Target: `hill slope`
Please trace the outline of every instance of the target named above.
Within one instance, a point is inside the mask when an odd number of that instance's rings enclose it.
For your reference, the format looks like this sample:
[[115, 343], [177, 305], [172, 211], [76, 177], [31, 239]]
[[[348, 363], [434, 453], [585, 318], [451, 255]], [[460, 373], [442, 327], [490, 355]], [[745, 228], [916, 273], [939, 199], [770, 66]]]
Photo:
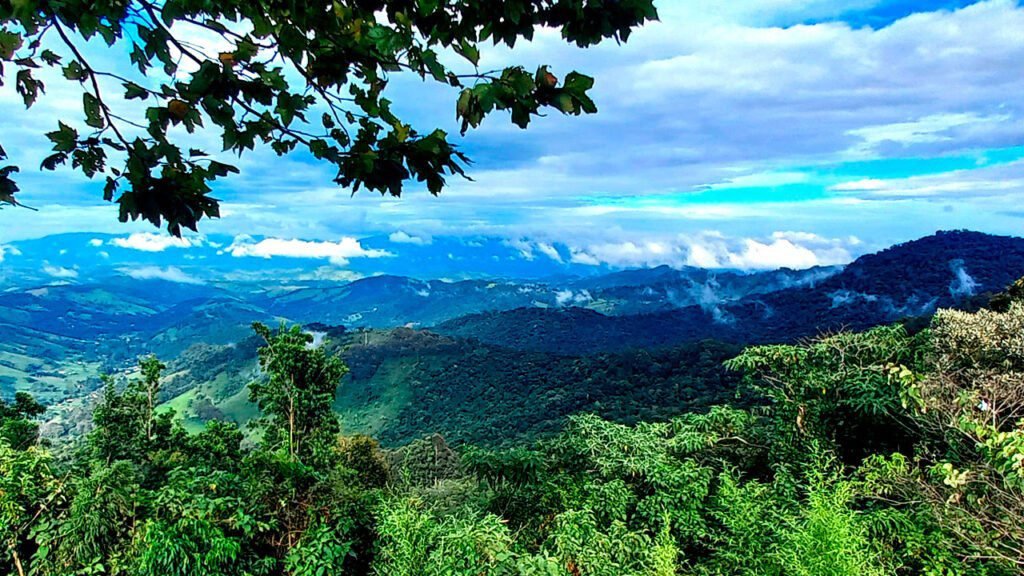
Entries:
[[791, 341], [823, 332], [845, 328], [856, 330], [905, 318], [930, 314], [938, 307], [960, 306], [978, 294], [997, 292], [1024, 274], [1024, 239], [967, 232], [945, 232], [896, 246], [876, 254], [863, 256], [839, 272], [815, 283], [758, 294], [753, 293], [736, 300], [709, 298], [704, 303], [642, 315], [612, 316], [577, 309], [549, 310], [527, 308], [470, 315], [439, 324], [435, 329], [441, 333], [524, 350], [546, 351], [567, 354], [580, 354], [669, 345], [709, 338], [738, 343]]
[[[328, 345], [341, 354], [351, 371], [339, 385], [335, 407], [347, 433], [368, 433], [393, 446], [436, 432], [451, 440], [496, 445], [557, 431], [569, 414], [585, 411], [623, 422], [666, 418], [735, 399], [739, 376], [723, 369], [722, 362], [738, 353], [738, 348], [713, 342], [697, 343], [658, 351], [573, 357], [538, 352], [517, 351], [446, 337], [426, 331], [403, 328], [393, 330], [355, 333], [333, 330]], [[246, 400], [245, 385], [255, 377], [256, 339], [250, 338], [235, 346], [196, 346], [171, 365], [166, 402], [197, 428], [208, 418], [224, 418], [244, 423], [256, 413]]]

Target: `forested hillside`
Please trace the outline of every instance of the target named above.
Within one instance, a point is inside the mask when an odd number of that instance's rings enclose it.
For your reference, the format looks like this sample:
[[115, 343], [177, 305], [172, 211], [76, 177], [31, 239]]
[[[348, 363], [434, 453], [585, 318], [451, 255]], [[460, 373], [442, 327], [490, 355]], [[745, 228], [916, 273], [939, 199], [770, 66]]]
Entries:
[[[389, 331], [355, 332], [315, 325], [312, 334], [325, 336], [327, 349], [341, 357], [350, 370], [338, 387], [334, 408], [345, 432], [370, 434], [388, 446], [400, 445], [429, 434], [439, 433], [452, 442], [485, 445], [507, 445], [549, 434], [561, 428], [569, 415], [591, 411], [613, 421], [631, 423], [643, 420], [663, 420], [688, 411], [739, 400], [738, 377], [721, 365], [740, 350], [734, 346], [708, 341], [655, 350], [576, 356], [513, 350], [406, 328]], [[178, 412], [190, 429], [198, 430], [210, 419], [230, 420], [246, 427], [256, 411], [246, 400], [246, 386], [256, 375], [257, 338], [249, 338], [234, 346], [196, 346], [170, 364], [160, 399]]]
[[[664, 419], [618, 423], [594, 414], [574, 414], [558, 433], [525, 445], [494, 449], [451, 445], [437, 435], [391, 451], [366, 436], [344, 435], [333, 414], [337, 381], [351, 369], [315, 341], [333, 334], [256, 325], [260, 376], [245, 391], [259, 413], [247, 439], [238, 425], [213, 419], [195, 433], [157, 406], [167, 367], [152, 357], [141, 360], [139, 374], [122, 388], [109, 379], [92, 417], [94, 427], [74, 450], [53, 453], [38, 437], [37, 417], [46, 409], [25, 393], [0, 406], [0, 537], [6, 548], [0, 568], [10, 573], [211, 574], [561, 575], [786, 574], [854, 576], [891, 574], [1009, 576], [1024, 567], [1024, 501], [1021, 497], [1024, 393], [1024, 279], [976, 313], [940, 309], [927, 329], [912, 335], [899, 325], [829, 335], [800, 344], [750, 346], [723, 366], [743, 376], [750, 402], [722, 404]], [[457, 350], [460, 343], [427, 333], [408, 331], [390, 335], [389, 344], [410, 353]], [[349, 353], [358, 383], [382, 361], [368, 333], [358, 353]], [[634, 357], [650, 366], [650, 377], [671, 368], [672, 352]], [[591, 367], [614, 366], [608, 356], [592, 360]], [[207, 356], [211, 367], [223, 359]]]

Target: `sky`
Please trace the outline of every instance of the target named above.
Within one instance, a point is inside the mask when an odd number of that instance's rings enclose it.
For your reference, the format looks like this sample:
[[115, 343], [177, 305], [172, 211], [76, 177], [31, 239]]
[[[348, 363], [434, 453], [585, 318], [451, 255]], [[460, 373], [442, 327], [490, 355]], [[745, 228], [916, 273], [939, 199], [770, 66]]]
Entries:
[[[473, 181], [454, 179], [438, 199], [413, 185], [401, 200], [349, 191], [331, 183], [332, 171], [300, 153], [281, 159], [268, 150], [223, 160], [238, 165], [243, 174], [216, 183], [214, 196], [222, 200], [222, 218], [202, 225], [201, 233], [231, 238], [239, 257], [288, 258], [302, 252], [338, 269], [375, 253], [361, 239], [388, 235], [397, 244], [424, 246], [439, 238], [500, 238], [526, 255], [585, 266], [636, 267], [663, 265], [747, 268], [804, 267], [844, 263], [861, 254], [947, 228], [1020, 235], [1024, 228], [1024, 9], [1014, 1], [796, 0], [660, 0], [660, 20], [637, 31], [624, 46], [608, 43], [585, 50], [566, 45], [555, 31], [545, 31], [513, 50], [483, 47], [481, 68], [549, 64], [560, 76], [574, 69], [595, 77], [596, 116], [565, 117], [553, 112], [522, 131], [498, 114], [456, 141], [474, 162], [469, 171]], [[0, 209], [0, 262], [19, 241], [67, 232], [137, 235], [160, 232], [145, 224], [118, 224], [116, 206], [102, 201], [101, 186], [67, 170], [42, 174], [34, 169], [49, 147], [43, 135], [59, 117], [78, 114], [80, 95], [53, 81], [42, 102], [24, 114], [10, 81], [0, 91], [0, 142], [24, 169], [19, 199], [40, 211]], [[439, 126], [456, 135], [455, 92], [408, 77], [395, 77], [390, 94], [395, 110], [422, 133]], [[96, 58], [124, 62], [91, 46]]]

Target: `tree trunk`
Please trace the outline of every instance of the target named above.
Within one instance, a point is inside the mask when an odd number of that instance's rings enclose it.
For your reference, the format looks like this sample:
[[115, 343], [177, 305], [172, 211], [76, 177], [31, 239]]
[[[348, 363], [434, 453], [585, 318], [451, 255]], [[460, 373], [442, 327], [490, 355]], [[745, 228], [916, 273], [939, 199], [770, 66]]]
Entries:
[[295, 419], [294, 396], [294, 390], [292, 395], [289, 398], [289, 448], [291, 461], [294, 461], [296, 449], [295, 444]]
[[19, 576], [24, 576], [24, 570], [19, 557], [17, 553], [16, 549], [12, 548], [12, 556]]
[[147, 417], [146, 430], [147, 440], [152, 441], [152, 428], [154, 408], [153, 387], [147, 384], [148, 413]]

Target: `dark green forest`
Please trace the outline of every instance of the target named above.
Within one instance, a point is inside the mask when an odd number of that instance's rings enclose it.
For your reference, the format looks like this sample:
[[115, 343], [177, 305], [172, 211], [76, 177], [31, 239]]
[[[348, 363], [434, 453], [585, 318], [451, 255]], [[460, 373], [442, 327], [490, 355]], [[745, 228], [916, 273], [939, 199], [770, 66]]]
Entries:
[[[406, 328], [365, 332], [313, 324], [303, 326], [304, 330], [326, 334], [325, 351], [339, 355], [350, 369], [339, 385], [333, 405], [347, 433], [369, 433], [386, 446], [396, 446], [433, 433], [441, 433], [449, 442], [491, 446], [512, 445], [559, 431], [570, 414], [587, 411], [623, 423], [670, 418], [688, 410], [698, 410], [726, 402], [740, 402], [739, 373], [726, 369], [722, 363], [741, 352], [741, 347], [709, 340], [665, 348], [578, 356], [519, 350], [483, 344], [474, 340], [448, 338], [429, 331]], [[195, 345], [171, 362], [158, 397], [166, 406], [178, 409], [188, 428], [196, 430], [212, 419], [229, 420], [246, 427], [256, 411], [250, 402], [240, 402], [256, 369], [256, 355], [262, 339], [254, 336], [229, 346]]]
[[[343, 436], [333, 409], [337, 384], [349, 368], [299, 328], [255, 326], [261, 375], [249, 384], [248, 395], [260, 412], [251, 442], [236, 424], [211, 419], [199, 433], [188, 433], [173, 414], [157, 409], [164, 365], [154, 357], [141, 359], [138, 377], [123, 386], [108, 379], [88, 436], [68, 446], [51, 447], [39, 439], [35, 419], [45, 409], [25, 393], [0, 406], [0, 533], [5, 551], [0, 569], [11, 574], [150, 574], [613, 575], [728, 574], [827, 575], [1011, 575], [1024, 567], [1024, 280], [978, 311], [939, 310], [925, 329], [911, 333], [901, 325], [829, 334], [797, 344], [748, 347], [723, 363], [744, 399], [668, 418], [616, 422], [586, 411], [573, 416], [556, 433], [498, 448], [451, 442], [436, 434], [391, 450], [367, 436]], [[636, 365], [664, 366], [657, 355], [635, 355]]]

